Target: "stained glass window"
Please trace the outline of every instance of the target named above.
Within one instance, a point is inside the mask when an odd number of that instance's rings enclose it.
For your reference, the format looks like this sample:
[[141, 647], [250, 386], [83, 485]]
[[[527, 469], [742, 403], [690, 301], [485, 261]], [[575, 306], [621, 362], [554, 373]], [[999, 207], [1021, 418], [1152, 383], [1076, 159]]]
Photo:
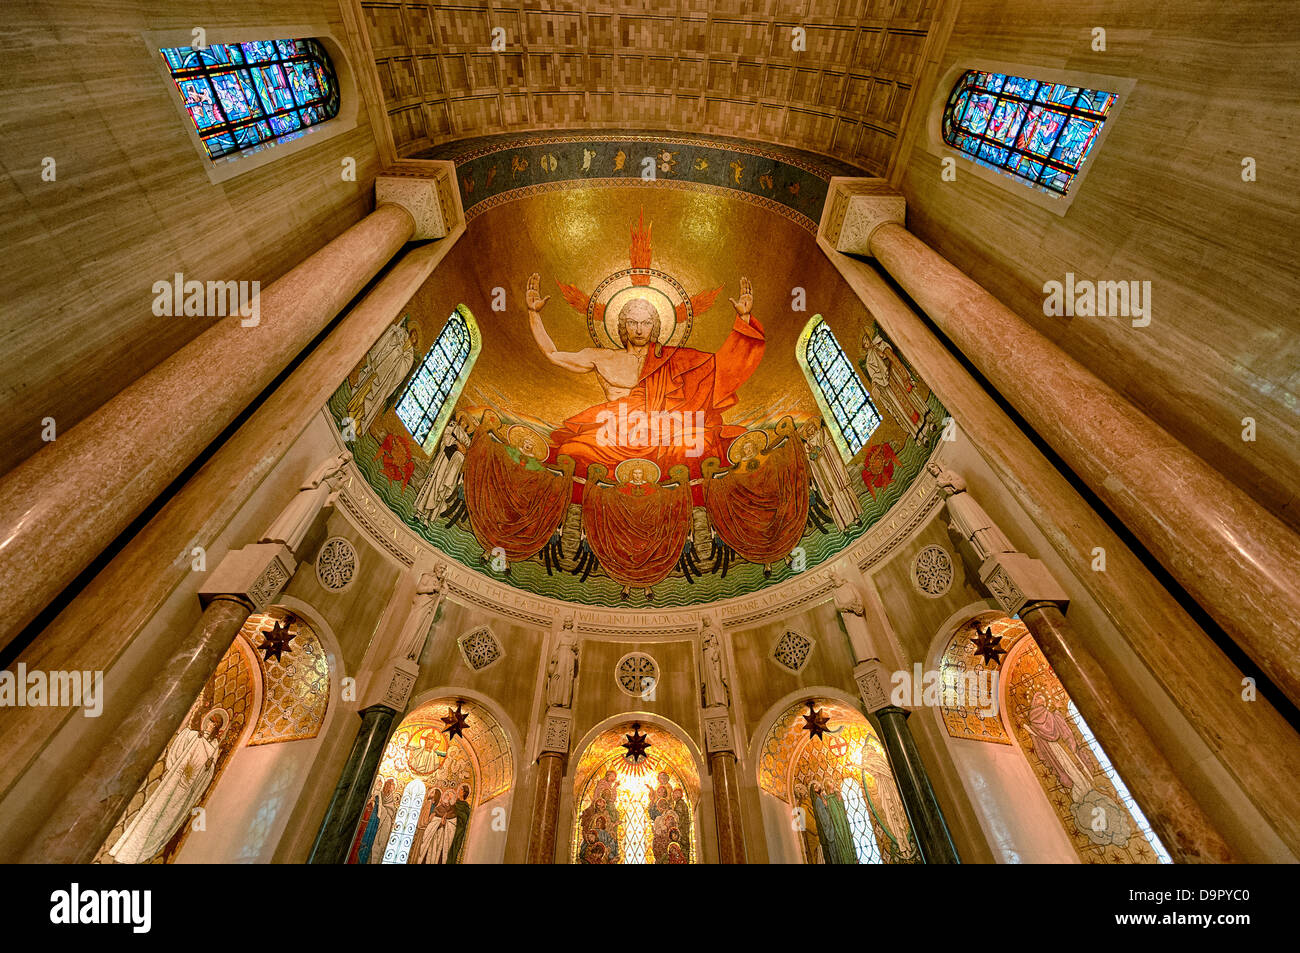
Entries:
[[339, 87], [330, 59], [321, 45], [314, 39], [281, 39], [206, 46], [200, 50], [189, 47], [165, 48], [160, 50], [210, 158], [215, 160], [299, 136], [309, 127], [332, 119], [339, 113]]
[[846, 777], [841, 784], [841, 796], [846, 809], [855, 853], [859, 864], [882, 864], [883, 860], [879, 848], [876, 844], [862, 785], [859, 781]]
[[471, 341], [469, 329], [463, 316], [457, 311], [453, 311], [396, 405], [396, 413], [416, 441], [423, 443], [434, 425], [470, 353]]
[[806, 354], [807, 365], [826, 403], [833, 415], [851, 455], [855, 454], [865, 446], [871, 434], [880, 423], [880, 416], [858, 375], [827, 325], [820, 321], [813, 331], [807, 343]]
[[951, 92], [943, 116], [943, 140], [976, 162], [1054, 195], [1066, 194], [1094, 145], [1107, 116], [1118, 97], [1115, 93], [1003, 74], [971, 70], [963, 74]]
[[1156, 835], [1151, 826], [1092, 732], [1078, 711], [1071, 699], [1067, 707], [1068, 714], [1097, 760], [1103, 772], [1113, 785], [1122, 804], [1127, 808], [1138, 828], [1151, 845], [1162, 864], [1173, 864], [1172, 858]]

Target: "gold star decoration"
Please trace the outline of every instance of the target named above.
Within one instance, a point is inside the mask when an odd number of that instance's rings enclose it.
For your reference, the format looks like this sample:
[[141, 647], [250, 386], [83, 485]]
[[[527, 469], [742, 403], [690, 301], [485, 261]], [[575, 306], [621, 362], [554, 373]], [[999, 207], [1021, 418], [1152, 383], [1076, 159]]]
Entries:
[[463, 738], [464, 729], [468, 726], [467, 713], [463, 711], [463, 701], [459, 699], [455, 709], [449, 708], [447, 714], [441, 719], [444, 726], [443, 731], [447, 734], [449, 739], [459, 736]]
[[292, 650], [289, 644], [292, 639], [296, 637], [296, 633], [290, 633], [288, 623], [284, 621], [277, 621], [271, 630], [262, 632], [263, 641], [257, 648], [264, 652], [264, 661], [269, 661], [273, 656], [276, 662], [280, 662], [282, 652]]
[[1002, 647], [1002, 638], [994, 635], [989, 627], [980, 630], [977, 623], [976, 628], [978, 636], [970, 640], [975, 647], [975, 654], [983, 659], [985, 664], [996, 667], [1001, 663], [1002, 657], [1007, 654], [1007, 650]]
[[829, 721], [829, 715], [814, 708], [813, 700], [808, 700], [807, 704], [809, 711], [803, 715], [804, 723], [801, 727], [809, 732], [810, 738], [823, 738]]
[[621, 746], [627, 749], [625, 757], [634, 765], [647, 757], [647, 749], [652, 746], [646, 734], [641, 732], [639, 723], [633, 723], [633, 732], [626, 735], [626, 740]]

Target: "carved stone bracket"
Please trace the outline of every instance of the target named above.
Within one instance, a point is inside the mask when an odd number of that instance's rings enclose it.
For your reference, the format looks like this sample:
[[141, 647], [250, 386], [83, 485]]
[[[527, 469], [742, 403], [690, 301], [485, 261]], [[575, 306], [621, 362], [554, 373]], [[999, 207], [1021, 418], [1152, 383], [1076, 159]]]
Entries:
[[375, 705], [382, 705], [400, 713], [404, 711], [419, 673], [419, 665], [407, 659], [398, 658], [389, 661], [380, 671], [371, 683], [369, 699], [362, 709]]
[[731, 727], [729, 709], [724, 706], [713, 706], [703, 710], [703, 721], [706, 749], [709, 754], [722, 751], [734, 753], [735, 749]]
[[1008, 614], [1014, 615], [1031, 602], [1056, 602], [1064, 610], [1068, 605], [1068, 596], [1045, 565], [1040, 561], [1021, 553], [1001, 553], [990, 557], [980, 566], [980, 578], [993, 597]]
[[833, 177], [830, 185], [832, 196], [821, 224], [820, 233], [841, 253], [869, 256], [871, 234], [880, 226], [889, 223], [904, 225], [906, 200], [883, 179], [869, 178]]
[[200, 586], [198, 595], [204, 605], [214, 597], [220, 595], [234, 595], [244, 598], [258, 611], [262, 611], [277, 597], [294, 573], [297, 564], [289, 548], [281, 543], [258, 543], [228, 552], [218, 565]]
[[540, 739], [540, 752], [567, 755], [571, 741], [573, 718], [572, 711], [559, 707], [547, 708]]
[[413, 240], [435, 239], [445, 237], [449, 229], [443, 213], [443, 205], [438, 192], [440, 183], [438, 179], [401, 176], [379, 175], [375, 181], [375, 196], [376, 206], [383, 204], [395, 204], [406, 210], [414, 218], [415, 228], [412, 236]]
[[864, 705], [868, 711], [873, 713], [890, 706], [889, 689], [891, 682], [890, 673], [879, 659], [869, 659], [855, 666], [853, 674]]

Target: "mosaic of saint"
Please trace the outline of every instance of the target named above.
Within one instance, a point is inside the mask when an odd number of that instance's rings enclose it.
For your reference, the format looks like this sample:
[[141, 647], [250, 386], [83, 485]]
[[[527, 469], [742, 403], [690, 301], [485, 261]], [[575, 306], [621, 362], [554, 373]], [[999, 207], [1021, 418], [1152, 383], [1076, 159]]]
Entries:
[[[640, 208], [630, 226], [625, 264], [585, 278], [565, 274], [560, 260], [498, 289], [500, 299], [471, 309], [482, 318], [482, 349], [462, 348], [472, 367], [451, 360], [433, 363], [465, 383], [463, 393], [421, 376], [420, 341], [446, 337], [450, 323], [420, 333], [418, 317], [409, 315], [382, 340], [328, 405], [369, 484], [404, 523], [442, 551], [520, 588], [584, 604], [682, 605], [733, 596], [785, 579], [835, 554], [883, 515], [920, 471], [937, 435], [942, 408], [868, 319], [865, 328], [849, 326], [847, 341], [864, 349], [859, 367], [838, 348], [838, 364], [824, 376], [800, 376], [803, 315], [790, 322], [787, 302], [765, 301], [749, 277], [700, 272], [678, 257], [660, 261], [652, 222]], [[405, 390], [419, 387], [455, 407], [423, 401], [419, 420], [446, 420], [429, 433], [400, 412]], [[829, 406], [810, 388], [843, 387], [845, 374], [858, 386]], [[840, 436], [852, 421], [859, 427], [849, 447]], [[478, 370], [484, 362], [498, 368], [495, 379]], [[594, 402], [577, 403], [576, 394], [600, 394]], [[761, 402], [746, 402], [741, 393], [762, 394]], [[448, 322], [472, 310], [461, 304]], [[826, 413], [848, 414], [828, 425]], [[545, 387], [546, 401], [530, 396]]]
[[443, 719], [459, 700], [430, 701], [407, 716], [394, 732], [387, 745], [346, 861], [350, 864], [463, 864], [474, 809], [508, 790], [512, 768], [508, 742], [494, 718], [483, 707], [464, 702], [467, 724], [464, 734], [452, 738]]
[[[95, 863], [173, 863], [191, 832], [206, 829], [199, 819], [224, 770], [241, 747], [316, 738], [323, 724], [330, 694], [328, 665], [320, 638], [304, 621], [284, 610], [273, 608], [267, 612], [251, 615], [168, 745], [151, 770], [96, 857]], [[284, 640], [278, 657], [263, 648], [277, 631]]]
[[762, 789], [790, 805], [792, 829], [797, 832], [804, 861], [811, 864], [920, 863], [919, 850], [881, 741], [866, 718], [850, 705], [831, 699], [812, 699], [813, 710], [826, 717], [824, 734], [817, 738], [805, 729], [808, 701], [793, 704], [768, 731], [760, 757], [759, 780]]
[[[603, 733], [584, 751], [575, 774], [575, 801], [578, 806], [574, 826], [572, 860], [582, 864], [685, 864], [698, 862], [695, 806], [698, 801], [698, 780], [693, 759], [683, 743], [666, 731], [647, 726], [626, 725]], [[629, 750], [625, 742], [643, 735], [648, 744], [642, 755], [636, 755], [637, 747]]]

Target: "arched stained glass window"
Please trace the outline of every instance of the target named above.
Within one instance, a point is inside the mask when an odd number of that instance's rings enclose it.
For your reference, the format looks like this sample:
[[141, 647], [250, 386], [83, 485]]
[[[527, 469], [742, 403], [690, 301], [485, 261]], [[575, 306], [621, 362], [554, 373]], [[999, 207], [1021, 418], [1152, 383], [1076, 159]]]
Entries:
[[841, 783], [841, 797], [845, 806], [853, 841], [854, 850], [859, 864], [882, 864], [883, 860], [880, 850], [876, 843], [861, 782], [847, 776]]
[[805, 357], [809, 373], [820, 391], [824, 403], [831, 413], [851, 456], [863, 448], [880, 422], [880, 415], [869, 397], [861, 380], [831, 331], [824, 322], [818, 322], [806, 344]]
[[960, 77], [950, 94], [942, 119], [943, 140], [978, 163], [1056, 196], [1065, 195], [1084, 164], [1118, 95], [1110, 92], [992, 72], [969, 70]]
[[331, 61], [321, 44], [312, 39], [280, 39], [211, 45], [198, 50], [190, 47], [165, 48], [160, 50], [209, 157], [214, 160], [301, 135], [303, 130], [333, 118], [339, 113], [339, 86]]
[[425, 356], [395, 408], [397, 414], [417, 442], [424, 443], [436, 423], [471, 352], [471, 333], [464, 316], [457, 310], [452, 312], [437, 338]]
[[1172, 858], [1161, 842], [1099, 743], [1077, 709], [1074, 702], [1070, 700], [1067, 707], [1068, 714], [1096, 759], [1102, 771], [1112, 783], [1121, 802], [1128, 810], [1139, 829], [1149, 842], [1162, 864], [1173, 864]]

